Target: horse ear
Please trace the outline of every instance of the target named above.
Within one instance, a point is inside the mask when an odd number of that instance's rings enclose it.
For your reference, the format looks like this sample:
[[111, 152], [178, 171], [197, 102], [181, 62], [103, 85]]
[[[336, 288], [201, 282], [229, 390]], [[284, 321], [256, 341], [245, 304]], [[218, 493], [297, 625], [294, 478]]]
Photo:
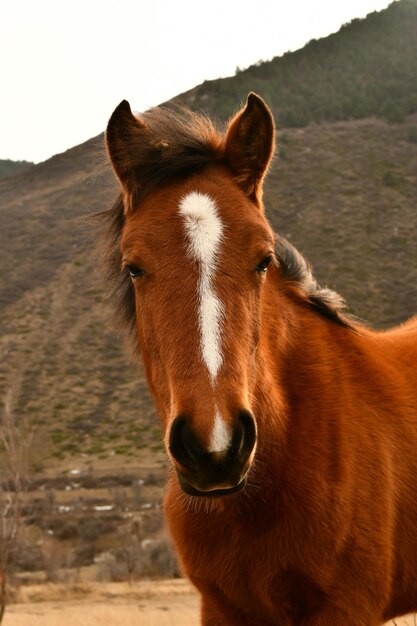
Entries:
[[251, 92], [247, 99], [246, 106], [230, 121], [226, 137], [225, 152], [226, 158], [237, 178], [239, 184], [248, 196], [258, 204], [262, 201], [262, 182], [274, 152], [275, 142], [275, 127], [272, 113], [261, 97]]
[[106, 141], [108, 153], [114, 170], [120, 181], [123, 188], [129, 197], [129, 204], [132, 205], [136, 194], [137, 180], [136, 171], [136, 156], [138, 152], [138, 145], [144, 141], [144, 134], [146, 130], [146, 126], [143, 121], [133, 115], [129, 103], [124, 99], [114, 111], [109, 120], [106, 132]]

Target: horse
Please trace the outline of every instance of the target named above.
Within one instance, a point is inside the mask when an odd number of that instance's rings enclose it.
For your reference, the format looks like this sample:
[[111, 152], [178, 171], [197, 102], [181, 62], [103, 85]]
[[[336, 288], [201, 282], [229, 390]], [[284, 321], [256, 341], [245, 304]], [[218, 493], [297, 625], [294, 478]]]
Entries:
[[141, 357], [148, 384], [162, 422], [169, 469], [163, 512], [183, 571], [200, 593], [202, 626], [375, 626], [417, 608], [417, 317], [387, 331], [375, 331], [346, 313], [342, 297], [318, 284], [306, 259], [283, 237], [274, 232], [267, 219], [262, 199], [263, 184], [275, 150], [275, 124], [271, 111], [261, 97], [251, 92], [246, 102], [221, 133], [206, 114], [160, 106], [135, 116], [125, 100], [112, 113], [106, 132], [107, 153], [121, 188], [113, 207], [103, 212], [105, 245], [103, 261], [118, 322], [127, 331], [128, 342]]

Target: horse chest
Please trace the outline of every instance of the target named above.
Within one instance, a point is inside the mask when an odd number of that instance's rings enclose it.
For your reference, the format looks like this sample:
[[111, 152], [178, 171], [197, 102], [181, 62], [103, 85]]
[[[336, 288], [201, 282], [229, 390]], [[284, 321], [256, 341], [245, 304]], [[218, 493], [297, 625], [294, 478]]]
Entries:
[[225, 599], [231, 606], [243, 611], [250, 623], [261, 623], [267, 626], [291, 626], [317, 609], [323, 600], [323, 593], [315, 583], [287, 561], [283, 562], [276, 530], [262, 533], [242, 520], [240, 525], [225, 518], [221, 521], [216, 515], [212, 515], [212, 525], [209, 516], [205, 515], [200, 516], [188, 511], [185, 517], [178, 515], [168, 519], [179, 555], [186, 573], [204, 595], [204, 590], [211, 590]]

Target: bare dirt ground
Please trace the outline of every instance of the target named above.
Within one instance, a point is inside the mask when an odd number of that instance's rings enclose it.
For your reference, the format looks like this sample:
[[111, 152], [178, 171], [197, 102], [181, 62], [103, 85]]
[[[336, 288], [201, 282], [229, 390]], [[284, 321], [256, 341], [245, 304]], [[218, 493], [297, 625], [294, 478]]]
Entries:
[[[199, 599], [193, 589], [186, 580], [167, 580], [165, 581], [143, 581], [130, 586], [125, 583], [108, 583], [82, 584], [70, 586], [58, 585], [36, 585], [21, 588], [16, 603], [8, 606], [3, 626], [199, 626]], [[390, 622], [390, 626], [414, 626], [417, 622], [413, 616]]]

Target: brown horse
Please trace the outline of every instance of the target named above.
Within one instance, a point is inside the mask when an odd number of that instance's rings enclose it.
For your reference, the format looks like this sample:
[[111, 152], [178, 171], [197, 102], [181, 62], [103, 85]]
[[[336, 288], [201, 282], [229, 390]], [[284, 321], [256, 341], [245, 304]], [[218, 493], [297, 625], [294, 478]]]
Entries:
[[244, 108], [231, 120], [224, 135], [218, 134], [207, 117], [159, 108], [136, 117], [125, 100], [117, 107], [108, 124], [107, 143], [110, 159], [121, 184], [121, 195], [106, 216], [108, 270], [121, 324], [135, 333], [131, 341], [140, 348], [146, 375], [164, 426], [166, 448], [172, 468], [165, 500], [165, 513], [183, 570], [201, 593], [203, 626], [375, 626], [395, 616], [417, 610], [417, 318], [387, 332], [374, 332], [343, 314], [341, 297], [317, 284], [306, 261], [287, 241], [274, 234], [265, 216], [262, 201], [262, 184], [274, 150], [274, 125], [272, 115], [262, 99], [251, 93]]

